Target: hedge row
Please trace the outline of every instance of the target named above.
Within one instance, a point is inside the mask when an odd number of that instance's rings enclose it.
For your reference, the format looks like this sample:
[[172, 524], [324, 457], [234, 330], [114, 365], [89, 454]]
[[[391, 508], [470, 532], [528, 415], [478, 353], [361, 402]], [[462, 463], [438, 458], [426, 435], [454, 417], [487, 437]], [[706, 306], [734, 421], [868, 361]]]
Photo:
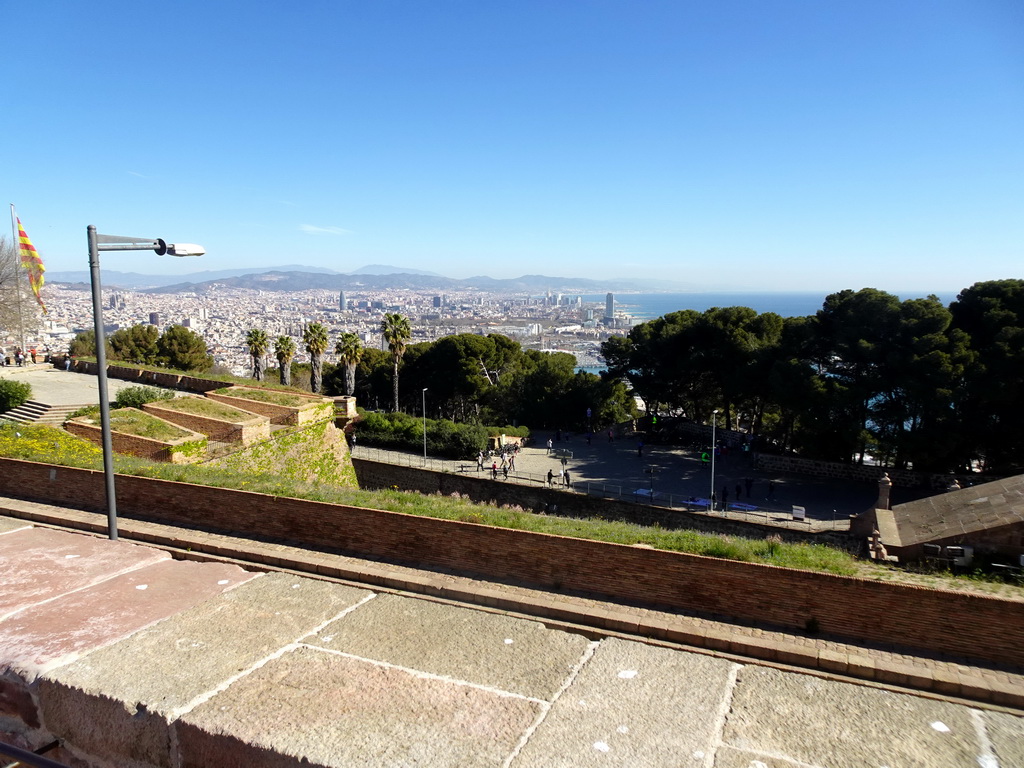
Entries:
[[[459, 459], [473, 458], [481, 451], [487, 449], [489, 436], [501, 434], [524, 437], [530, 433], [526, 427], [490, 427], [455, 423], [450, 421], [426, 419], [427, 451], [430, 455]], [[397, 450], [423, 451], [423, 419], [401, 413], [388, 413], [366, 412], [357, 424], [356, 433], [360, 444]]]

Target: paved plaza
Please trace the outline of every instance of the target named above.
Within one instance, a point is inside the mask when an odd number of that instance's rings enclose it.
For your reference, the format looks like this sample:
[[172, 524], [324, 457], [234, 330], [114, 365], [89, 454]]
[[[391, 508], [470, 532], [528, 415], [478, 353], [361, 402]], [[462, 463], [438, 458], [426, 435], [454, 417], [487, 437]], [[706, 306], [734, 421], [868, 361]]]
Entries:
[[[473, 460], [453, 461], [406, 453], [356, 445], [352, 456], [491, 478], [491, 463], [499, 463], [496, 481], [546, 486], [551, 471], [553, 488], [646, 503], [652, 500], [659, 505], [679, 508], [697, 499], [696, 509], [706, 509], [706, 500], [711, 492], [711, 466], [696, 449], [672, 446], [646, 445], [637, 453], [642, 434], [608, 441], [606, 436], [589, 442], [582, 436], [555, 442], [550, 453], [546, 446], [546, 433], [541, 433], [516, 456], [514, 469], [506, 476], [500, 469], [500, 457], [486, 457], [482, 472]], [[849, 516], [861, 513], [873, 505], [878, 495], [878, 484], [761, 471], [754, 467], [752, 455], [735, 452], [715, 460], [714, 487], [719, 501], [723, 487], [728, 489], [729, 510], [715, 514], [761, 522], [792, 522], [794, 505], [804, 507], [808, 527], [847, 529]], [[892, 492], [895, 503], [917, 498], [917, 490], [896, 488]], [[567, 469], [572, 488], [565, 486], [562, 471]], [[737, 509], [737, 485], [740, 502], [745, 509]]]
[[[99, 405], [98, 378], [93, 375], [63, 370], [48, 364], [33, 365], [0, 367], [0, 377], [30, 384], [32, 391], [32, 400], [50, 405]], [[116, 399], [118, 391], [133, 386], [138, 386], [137, 382], [130, 382], [108, 377], [108, 399]]]

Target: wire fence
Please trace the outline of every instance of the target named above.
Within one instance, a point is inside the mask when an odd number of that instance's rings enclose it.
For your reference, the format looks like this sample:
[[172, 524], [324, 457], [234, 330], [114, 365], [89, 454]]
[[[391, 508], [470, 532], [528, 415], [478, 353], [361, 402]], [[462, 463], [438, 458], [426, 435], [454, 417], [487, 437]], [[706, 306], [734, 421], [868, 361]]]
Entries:
[[[814, 516], [796, 517], [793, 509], [731, 502], [723, 506], [720, 501], [713, 505], [709, 499], [654, 490], [649, 486], [630, 484], [570, 480], [573, 472], [569, 472], [570, 484], [558, 475], [539, 474], [517, 470], [493, 469], [487, 465], [480, 469], [474, 460], [452, 460], [357, 445], [351, 447], [351, 456], [355, 458], [426, 470], [481, 478], [504, 483], [545, 488], [597, 498], [629, 502], [741, 521], [808, 530], [829, 530], [844, 531], [849, 529], [849, 518], [832, 511], [831, 519]], [[486, 463], [495, 460], [489, 456]]]

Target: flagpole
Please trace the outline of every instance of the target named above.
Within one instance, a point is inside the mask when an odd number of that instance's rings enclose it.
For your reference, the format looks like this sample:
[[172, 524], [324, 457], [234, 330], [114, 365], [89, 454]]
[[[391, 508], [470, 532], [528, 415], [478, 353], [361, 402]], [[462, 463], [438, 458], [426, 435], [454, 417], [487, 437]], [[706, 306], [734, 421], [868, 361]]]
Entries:
[[18, 279], [20, 264], [20, 249], [18, 245], [20, 240], [17, 229], [15, 207], [11, 202], [12, 242], [12, 246], [14, 249], [14, 285], [17, 298], [19, 334], [21, 350], [23, 355], [26, 354], [26, 348], [23, 317], [23, 310], [20, 281]]

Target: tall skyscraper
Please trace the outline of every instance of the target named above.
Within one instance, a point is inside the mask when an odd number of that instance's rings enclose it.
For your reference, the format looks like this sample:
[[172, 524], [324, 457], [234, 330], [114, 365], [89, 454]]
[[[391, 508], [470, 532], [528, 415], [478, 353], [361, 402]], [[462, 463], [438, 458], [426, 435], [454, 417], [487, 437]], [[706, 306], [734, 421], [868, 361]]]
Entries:
[[614, 298], [613, 293], [610, 292], [606, 294], [606, 299], [605, 318], [609, 320], [613, 320], [615, 315], [614, 310]]
[[339, 298], [339, 307], [341, 311], [347, 311], [348, 307], [347, 299], [345, 291], [341, 291]]

